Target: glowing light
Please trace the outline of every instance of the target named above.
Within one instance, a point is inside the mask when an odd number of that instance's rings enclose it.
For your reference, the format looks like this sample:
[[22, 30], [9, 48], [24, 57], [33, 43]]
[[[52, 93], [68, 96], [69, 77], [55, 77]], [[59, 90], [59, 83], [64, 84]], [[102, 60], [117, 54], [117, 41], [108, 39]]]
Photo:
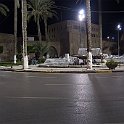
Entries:
[[79, 11], [79, 16], [78, 14], [79, 21], [83, 21], [85, 17], [85, 13], [83, 9]]

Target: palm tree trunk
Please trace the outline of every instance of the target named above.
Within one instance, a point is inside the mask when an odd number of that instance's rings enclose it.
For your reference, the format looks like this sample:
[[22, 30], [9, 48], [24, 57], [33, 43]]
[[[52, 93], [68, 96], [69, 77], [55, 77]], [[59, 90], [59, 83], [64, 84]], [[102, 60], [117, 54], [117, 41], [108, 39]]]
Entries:
[[91, 49], [92, 45], [91, 36], [91, 11], [90, 4], [90, 0], [86, 0], [86, 23], [87, 37], [87, 54], [88, 52], [87, 57], [87, 69], [92, 69], [92, 56]]
[[47, 23], [47, 19], [44, 19], [45, 29], [46, 40], [48, 43], [49, 39], [48, 36]]
[[42, 40], [41, 31], [40, 26], [40, 22], [38, 18], [37, 24], [38, 32], [39, 41], [41, 44]]
[[27, 49], [27, 1], [26, 0], [22, 0], [22, 28], [23, 42], [23, 69], [27, 69], [28, 67], [28, 62]]
[[100, 44], [101, 54], [102, 52], [102, 19], [101, 6], [101, 0], [98, 0], [99, 4], [99, 21], [100, 33]]
[[16, 65], [16, 61], [17, 47], [17, 0], [14, 0], [14, 43], [15, 41], [14, 48], [14, 62]]

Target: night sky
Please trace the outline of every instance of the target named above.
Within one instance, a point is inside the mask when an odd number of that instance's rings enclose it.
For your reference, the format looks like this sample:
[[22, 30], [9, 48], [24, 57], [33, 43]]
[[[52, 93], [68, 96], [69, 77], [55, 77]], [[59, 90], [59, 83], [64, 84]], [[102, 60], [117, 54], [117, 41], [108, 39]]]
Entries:
[[[123, 31], [124, 29], [124, 12], [118, 12], [120, 11], [124, 11], [124, 0], [120, 0], [120, 2], [121, 3], [117, 4], [116, 0], [102, 0], [102, 7], [103, 25], [103, 37], [105, 38], [108, 36], [115, 37], [116, 39], [117, 35], [116, 24], [121, 23]], [[51, 24], [55, 22], [60, 22], [58, 21], [63, 20], [72, 19], [77, 20], [77, 15], [78, 11], [82, 8], [85, 8], [84, 4], [84, 0], [80, 0], [80, 2], [78, 3], [76, 3], [76, 0], [55, 0], [56, 4], [58, 7], [57, 11], [58, 13], [58, 19], [56, 19], [54, 18], [49, 20], [48, 23]], [[0, 3], [4, 3], [5, 4], [9, 7], [10, 11], [6, 17], [0, 15], [0, 32], [5, 33], [13, 33], [13, 15], [14, 11], [13, 6], [13, 0], [0, 0]], [[91, 0], [92, 19], [93, 24], [94, 23], [98, 23], [98, 0]], [[37, 34], [36, 25], [33, 21], [29, 21], [31, 22], [28, 25], [28, 34], [31, 35]], [[18, 20], [18, 34], [20, 37], [21, 33], [21, 13], [19, 8], [18, 13], [19, 11]], [[44, 25], [41, 25], [42, 31], [43, 34], [45, 32], [43, 31]], [[96, 12], [93, 12], [94, 11]]]

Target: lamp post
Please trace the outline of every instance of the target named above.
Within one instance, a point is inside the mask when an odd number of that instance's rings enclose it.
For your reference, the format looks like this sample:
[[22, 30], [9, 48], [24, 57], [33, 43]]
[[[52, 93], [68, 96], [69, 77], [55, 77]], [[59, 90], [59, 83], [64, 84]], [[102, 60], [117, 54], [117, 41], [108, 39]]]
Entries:
[[82, 32], [82, 28], [81, 23], [85, 18], [85, 13], [83, 9], [82, 8], [79, 12], [78, 18], [80, 22], [80, 47], [82, 48], [83, 47], [82, 42], [82, 34], [81, 36]]
[[111, 39], [113, 39], [109, 36], [107, 36], [108, 46], [108, 55], [111, 55], [110, 49], [111, 45]]
[[28, 69], [28, 62], [27, 49], [27, 1], [26, 0], [22, 0], [21, 2], [22, 8], [22, 29], [23, 43], [23, 67], [24, 71], [26, 69]]
[[120, 49], [120, 44], [119, 46], [120, 38], [119, 33], [121, 29], [121, 25], [119, 24], [117, 25], [118, 37], [118, 57], [119, 55], [120, 51], [119, 53]]

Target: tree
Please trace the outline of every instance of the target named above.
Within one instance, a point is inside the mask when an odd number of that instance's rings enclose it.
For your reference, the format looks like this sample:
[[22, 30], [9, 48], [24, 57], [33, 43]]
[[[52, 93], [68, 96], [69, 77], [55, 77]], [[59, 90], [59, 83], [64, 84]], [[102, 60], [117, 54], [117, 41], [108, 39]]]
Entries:
[[47, 32], [46, 28], [47, 30], [46, 22], [47, 18], [52, 16], [53, 13], [54, 15], [54, 11], [51, 9], [54, 8], [54, 2], [51, 0], [29, 0], [28, 7], [29, 11], [28, 16], [28, 20], [30, 20], [33, 16], [33, 18], [37, 25], [38, 31], [39, 40], [41, 43], [42, 39], [41, 35], [40, 22], [43, 18], [44, 19], [46, 30], [45, 28], [45, 32]]
[[14, 0], [14, 43], [15, 41], [14, 48], [15, 48], [14, 53], [14, 62], [16, 65], [16, 61], [17, 47], [17, 9], [19, 6], [19, 0]]
[[35, 51], [36, 57], [36, 59], [42, 59], [45, 54], [47, 54], [47, 53], [49, 49], [49, 47], [48, 43], [43, 44], [42, 42], [37, 42], [33, 47], [33, 51]]
[[0, 12], [2, 15], [7, 16], [7, 12], [9, 12], [9, 8], [5, 5], [1, 3], [0, 4]]
[[[85, 0], [86, 8], [86, 26], [87, 40], [87, 69], [92, 69], [92, 54], [91, 50], [92, 46], [91, 33], [91, 8], [90, 4], [91, 0]], [[81, 0], [76, 0], [76, 3], [79, 2], [83, 1]]]
[[92, 69], [92, 54], [91, 50], [92, 46], [91, 33], [91, 13], [90, 0], [86, 0], [86, 25], [87, 39], [87, 67], [88, 69]]
[[27, 69], [28, 67], [28, 62], [27, 49], [27, 0], [21, 0], [22, 10], [22, 29], [23, 43], [23, 69]]
[[[87, 59], [87, 67], [90, 69], [92, 69], [92, 56], [91, 49], [92, 45], [91, 36], [91, 13], [90, 0], [86, 0], [86, 24], [87, 38], [87, 50], [88, 54]], [[76, 2], [80, 2], [82, 0], [76, 0]], [[118, 3], [121, 1], [117, 0], [115, 1]], [[102, 48], [102, 44], [100, 42], [100, 44]], [[101, 19], [100, 20], [101, 22]]]
[[56, 9], [55, 2], [51, 0], [47, 0], [48, 3], [50, 3], [46, 6], [49, 7], [45, 10], [44, 10], [42, 19], [44, 20], [45, 27], [45, 31], [46, 41], [49, 41], [48, 33], [47, 28], [47, 22], [48, 18], [52, 18], [54, 15], [57, 19], [57, 14], [55, 10], [54, 11], [55, 7]]

